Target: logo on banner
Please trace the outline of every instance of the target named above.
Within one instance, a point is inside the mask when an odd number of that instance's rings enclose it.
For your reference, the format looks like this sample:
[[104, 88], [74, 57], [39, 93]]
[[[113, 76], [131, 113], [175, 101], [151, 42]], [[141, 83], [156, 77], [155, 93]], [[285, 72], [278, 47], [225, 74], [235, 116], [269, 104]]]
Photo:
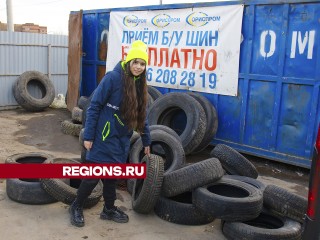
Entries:
[[174, 18], [170, 16], [167, 14], [159, 14], [152, 18], [151, 23], [155, 26], [161, 28], [163, 28], [167, 26], [172, 22], [180, 22], [180, 18]]
[[220, 21], [220, 16], [208, 16], [208, 14], [201, 12], [195, 12], [193, 13], [192, 13], [186, 17], [186, 22], [190, 25], [195, 27], [199, 27], [203, 26], [207, 24], [211, 21]]
[[131, 28], [129, 27], [135, 27], [139, 25], [141, 23], [145, 23], [148, 21], [145, 19], [139, 19], [137, 16], [133, 15], [128, 15], [123, 18], [123, 22], [124, 26]]

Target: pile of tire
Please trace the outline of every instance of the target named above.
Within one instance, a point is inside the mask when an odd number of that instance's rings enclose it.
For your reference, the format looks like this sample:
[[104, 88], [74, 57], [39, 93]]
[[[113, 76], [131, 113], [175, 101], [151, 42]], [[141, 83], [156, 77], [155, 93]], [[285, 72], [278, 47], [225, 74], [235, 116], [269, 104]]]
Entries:
[[209, 101], [208, 99], [199, 93], [191, 92], [169, 92], [157, 98], [150, 107], [148, 116], [150, 125], [164, 125], [169, 127], [175, 131], [180, 137], [186, 155], [199, 152], [207, 147], [215, 136], [218, 126], [218, 120], [216, 111], [213, 105]]
[[[132, 194], [132, 209], [139, 213], [145, 214], [153, 212], [163, 220], [177, 224], [190, 225], [198, 225], [210, 223], [216, 219], [220, 219], [222, 224], [222, 230], [227, 239], [301, 239], [302, 224], [307, 205], [307, 199], [278, 186], [266, 185], [258, 180], [258, 172], [252, 163], [245, 157], [233, 148], [223, 144], [217, 144], [210, 154], [211, 158], [187, 165], [182, 161], [171, 159], [168, 154], [176, 149], [177, 145], [181, 150], [182, 144], [166, 145], [167, 149], [164, 152], [164, 158], [153, 153], [149, 159], [143, 155], [143, 147], [140, 139], [133, 145], [130, 155], [130, 161], [134, 163], [145, 163], [147, 168], [147, 178], [143, 180], [138, 179], [134, 180], [133, 189], [128, 191]], [[164, 130], [156, 129], [151, 131], [152, 141], [158, 143], [162, 141], [160, 135], [165, 135]]]
[[[67, 179], [6, 179], [6, 192], [8, 197], [13, 201], [24, 204], [38, 205], [54, 203], [59, 201], [69, 205], [73, 202], [76, 196], [76, 192], [81, 182], [81, 179]], [[57, 164], [79, 164], [80, 162], [74, 159], [60, 158], [56, 158], [52, 155], [46, 153], [36, 152], [32, 152], [28, 153], [20, 153], [9, 156], [5, 161], [6, 164]], [[99, 183], [86, 201], [84, 207], [88, 208], [92, 207], [98, 203], [102, 196], [102, 182]]]
[[[291, 239], [296, 240], [301, 239], [302, 228], [301, 224], [307, 207], [307, 199], [278, 186], [272, 185], [266, 185], [257, 179], [259, 174], [255, 167], [247, 158], [231, 147], [224, 144], [217, 144], [211, 152], [210, 155], [219, 159], [227, 175], [224, 176], [225, 179], [240, 181], [254, 188], [262, 193], [262, 202], [260, 210], [255, 213], [259, 214], [246, 219], [228, 218], [222, 218], [222, 230], [224, 235], [229, 239]], [[236, 192], [236, 188], [231, 191]], [[238, 208], [242, 208], [239, 204]], [[240, 197], [245, 196], [240, 194]]]
[[88, 102], [88, 98], [84, 96], [81, 96], [78, 101], [78, 104], [72, 110], [71, 115], [71, 119], [65, 120], [61, 122], [61, 129], [64, 134], [70, 135], [74, 136], [79, 137], [81, 129], [82, 129], [83, 117], [83, 110], [86, 106]]
[[55, 95], [55, 89], [53, 84], [51, 80], [47, 76], [40, 72], [36, 71], [26, 71], [19, 76], [14, 83], [12, 89], [13, 95], [16, 101], [21, 107], [27, 111], [34, 112], [39, 112], [44, 110], [50, 106], [54, 99]]

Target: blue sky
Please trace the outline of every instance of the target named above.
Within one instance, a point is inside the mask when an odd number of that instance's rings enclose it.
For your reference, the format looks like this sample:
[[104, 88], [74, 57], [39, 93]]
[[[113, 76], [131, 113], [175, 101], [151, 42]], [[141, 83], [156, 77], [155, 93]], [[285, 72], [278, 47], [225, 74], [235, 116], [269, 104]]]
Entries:
[[[57, 34], [68, 35], [68, 20], [70, 11], [78, 11], [81, 9], [85, 10], [121, 7], [127, 7], [147, 5], [156, 5], [160, 3], [160, 0], [148, 0], [147, 4], [143, 1], [125, 0], [49, 0], [11, 0], [13, 8], [12, 14], [13, 16], [13, 20], [15, 24], [32, 23], [47, 27], [48, 34]], [[0, 22], [7, 22], [6, 5], [7, 0], [0, 0]], [[163, 4], [181, 3], [194, 2], [194, 0], [162, 0]], [[215, 0], [203, 0], [200, 2], [211, 2]]]

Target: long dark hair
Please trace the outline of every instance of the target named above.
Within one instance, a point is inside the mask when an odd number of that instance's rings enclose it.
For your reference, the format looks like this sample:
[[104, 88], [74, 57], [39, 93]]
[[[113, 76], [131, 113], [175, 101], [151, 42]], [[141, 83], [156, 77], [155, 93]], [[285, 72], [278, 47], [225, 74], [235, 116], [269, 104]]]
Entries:
[[146, 116], [147, 100], [148, 95], [147, 95], [146, 72], [146, 68], [144, 71], [139, 77], [138, 79], [134, 80], [134, 76], [132, 74], [130, 70], [130, 61], [124, 65], [124, 70], [122, 73], [122, 77], [124, 85], [123, 90], [123, 97], [122, 102], [120, 108], [121, 115], [127, 125], [130, 129], [135, 129], [142, 134], [143, 130]]

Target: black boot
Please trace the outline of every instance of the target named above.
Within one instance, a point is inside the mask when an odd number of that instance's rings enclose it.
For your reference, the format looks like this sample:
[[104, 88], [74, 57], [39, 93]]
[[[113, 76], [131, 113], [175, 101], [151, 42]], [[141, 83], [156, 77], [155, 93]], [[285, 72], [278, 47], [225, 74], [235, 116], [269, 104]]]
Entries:
[[70, 216], [71, 220], [71, 224], [78, 227], [83, 227], [85, 223], [84, 224], [83, 207], [79, 205], [75, 200], [71, 205], [69, 209]]
[[128, 215], [123, 212], [122, 210], [115, 206], [110, 209], [108, 209], [104, 206], [103, 210], [100, 215], [100, 218], [106, 220], [112, 220], [118, 223], [127, 223], [129, 220]]

